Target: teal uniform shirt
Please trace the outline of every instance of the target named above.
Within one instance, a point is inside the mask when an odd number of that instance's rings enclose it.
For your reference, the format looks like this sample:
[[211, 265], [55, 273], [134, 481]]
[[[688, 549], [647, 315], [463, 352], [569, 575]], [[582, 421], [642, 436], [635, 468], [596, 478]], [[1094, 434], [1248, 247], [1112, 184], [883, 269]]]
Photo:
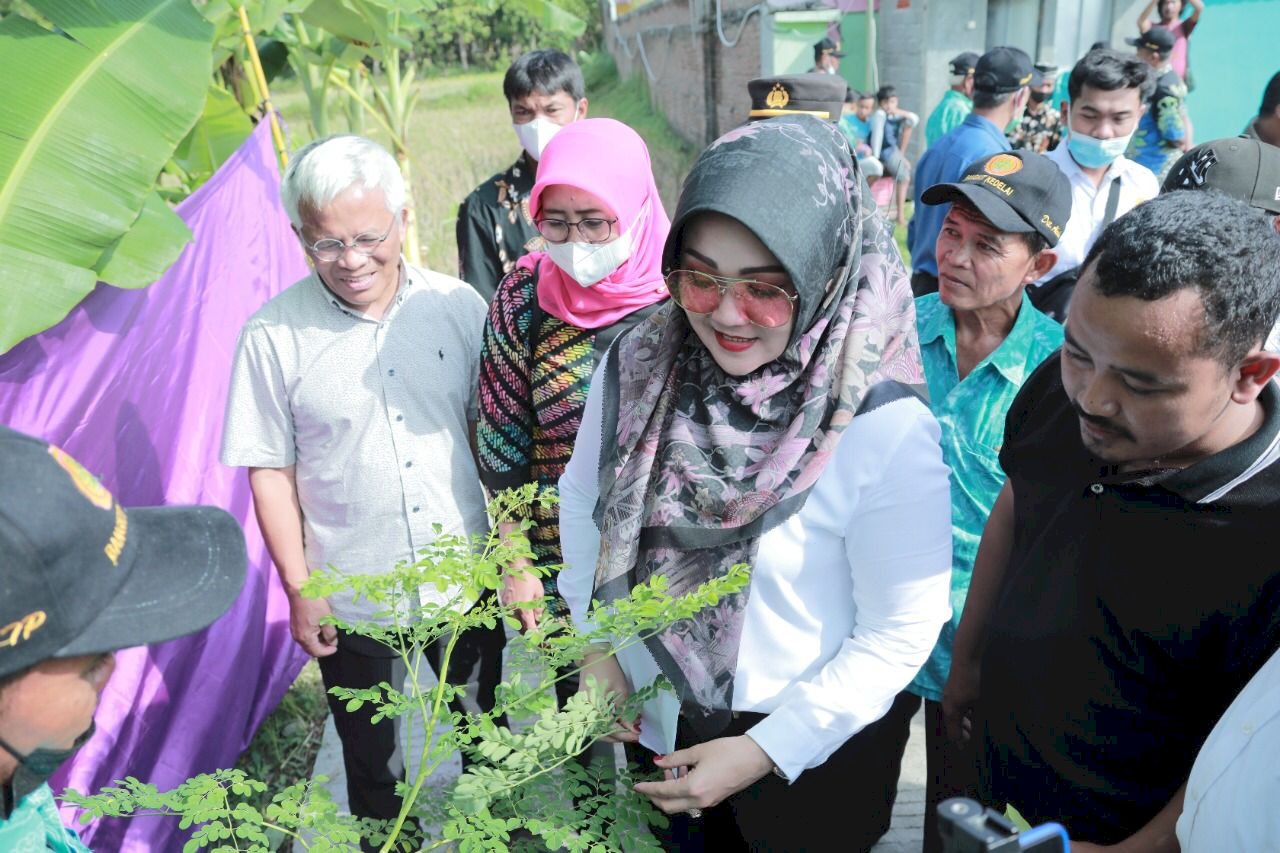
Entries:
[[927, 119], [925, 131], [927, 144], [932, 145], [937, 140], [961, 124], [972, 110], [972, 100], [965, 95], [952, 89], [948, 89], [940, 102]]
[[63, 825], [50, 788], [46, 783], [18, 801], [8, 819], [0, 819], [0, 851], [8, 853], [92, 853], [81, 841], [77, 833]]
[[940, 425], [943, 456], [951, 471], [953, 562], [951, 589], [952, 618], [944, 627], [931, 656], [907, 690], [928, 700], [940, 701], [950, 667], [953, 641], [962, 612], [982, 531], [1006, 477], [999, 464], [999, 451], [1004, 437], [1006, 414], [1023, 383], [1040, 363], [1063, 344], [1063, 327], [1033, 307], [1024, 291], [1018, 316], [1007, 338], [962, 380], [958, 379], [954, 315], [935, 292], [915, 299], [917, 324], [932, 412]]

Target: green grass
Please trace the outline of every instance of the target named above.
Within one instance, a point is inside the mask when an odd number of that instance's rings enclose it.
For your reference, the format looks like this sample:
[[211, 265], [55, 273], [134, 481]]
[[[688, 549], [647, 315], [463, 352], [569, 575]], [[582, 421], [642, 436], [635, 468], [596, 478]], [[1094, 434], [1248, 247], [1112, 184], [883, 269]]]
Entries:
[[[512, 163], [520, 153], [502, 90], [500, 71], [429, 78], [416, 84], [423, 90], [409, 130], [414, 172], [412, 187], [425, 261], [430, 268], [450, 274], [457, 274], [457, 255], [454, 232], [458, 204], [481, 182]], [[677, 137], [662, 116], [651, 108], [643, 80], [620, 81], [610, 59], [587, 59], [589, 115], [613, 117], [634, 127], [648, 144], [657, 183], [667, 211], [672, 211], [685, 175], [697, 152]], [[312, 139], [305, 96], [296, 82], [284, 81], [273, 89], [273, 99], [289, 125], [294, 149]], [[385, 137], [370, 117], [363, 128], [349, 128], [336, 105], [332, 110], [332, 132], [360, 132], [386, 143]]]
[[266, 783], [266, 790], [250, 803], [260, 810], [265, 809], [274, 794], [297, 781], [310, 778], [323, 735], [328, 708], [318, 664], [313, 660], [306, 664], [282, 700], [258, 729], [252, 742], [235, 765], [253, 778]]

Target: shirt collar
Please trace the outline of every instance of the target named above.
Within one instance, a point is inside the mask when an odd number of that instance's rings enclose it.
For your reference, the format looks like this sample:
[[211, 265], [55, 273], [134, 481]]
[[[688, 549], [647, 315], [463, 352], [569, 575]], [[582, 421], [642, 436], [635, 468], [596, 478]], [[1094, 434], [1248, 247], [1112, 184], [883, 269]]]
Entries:
[[1264, 422], [1255, 433], [1243, 441], [1185, 468], [1115, 474], [1103, 479], [1108, 481], [1134, 483], [1145, 486], [1158, 485], [1195, 503], [1214, 503], [1261, 471], [1280, 460], [1280, 393], [1275, 382], [1268, 382], [1258, 399], [1264, 408]]
[[320, 277], [318, 270], [313, 269], [313, 276], [321, 294], [332, 308], [352, 318], [363, 322], [378, 323], [388, 322], [397, 311], [414, 285], [414, 276], [410, 273], [411, 268], [401, 256], [399, 265], [400, 279], [395, 297], [389, 305], [381, 318], [376, 320], [360, 312], [353, 310], [341, 301], [327, 286]]
[[[985, 367], [990, 366], [1015, 387], [1021, 386], [1029, 373], [1027, 355], [1036, 324], [1035, 310], [1024, 288], [1017, 318], [1009, 333], [996, 349], [974, 368], [974, 372]], [[924, 346], [941, 338], [954, 363], [958, 363], [956, 354], [954, 314], [950, 308], [939, 301], [933, 310], [925, 317], [918, 330], [920, 344]]]
[[1003, 131], [987, 118], [971, 111], [965, 119], [963, 123], [975, 127], [981, 128], [994, 137], [1002, 141], [1007, 145]]

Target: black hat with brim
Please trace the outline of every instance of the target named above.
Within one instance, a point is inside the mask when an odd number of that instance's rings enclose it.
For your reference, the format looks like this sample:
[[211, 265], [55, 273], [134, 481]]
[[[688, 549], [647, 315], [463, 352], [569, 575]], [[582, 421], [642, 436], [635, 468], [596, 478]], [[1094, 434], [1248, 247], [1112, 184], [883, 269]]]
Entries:
[[1216, 140], [1199, 145], [1186, 152], [1171, 168], [1162, 185], [1162, 192], [1183, 189], [1213, 189], [1245, 202], [1255, 208], [1270, 214], [1280, 214], [1280, 149], [1256, 139], [1243, 136]]
[[1145, 33], [1141, 34], [1137, 37], [1125, 39], [1126, 44], [1155, 52], [1162, 55], [1170, 53], [1173, 49], [1176, 39], [1172, 32], [1162, 27], [1152, 27]]
[[828, 37], [825, 37], [814, 44], [815, 59], [825, 55], [831, 55], [842, 59], [846, 54], [840, 50], [840, 44], [836, 42]]
[[59, 448], [13, 430], [0, 427], [0, 551], [6, 558], [0, 585], [0, 678], [52, 658], [94, 654], [178, 638], [208, 626], [234, 603], [244, 583], [247, 556], [243, 532], [234, 518], [223, 510], [208, 506], [126, 508], [81, 465]]
[[748, 82], [748, 90], [751, 100], [751, 109], [748, 115], [749, 120], [758, 120], [783, 115], [804, 114], [832, 122], [838, 122], [842, 114], [847, 85], [839, 76], [821, 73], [808, 73], [754, 79]]
[[951, 74], [957, 76], [973, 74], [980, 56], [978, 54], [970, 51], [966, 51], [953, 58], [949, 63], [949, 69]]
[[1001, 46], [993, 48], [981, 56], [976, 65], [974, 75], [974, 89], [992, 94], [1004, 94], [1014, 92], [1030, 84], [1035, 70], [1029, 55], [1018, 47]]
[[969, 165], [960, 181], [933, 185], [922, 193], [921, 202], [931, 205], [947, 204], [962, 198], [968, 201], [998, 230], [1013, 233], [1037, 232], [1045, 238], [1050, 246], [1056, 246], [1071, 212], [1071, 190], [1069, 181], [1053, 162], [1045, 156], [1026, 151], [1012, 151], [987, 156]]

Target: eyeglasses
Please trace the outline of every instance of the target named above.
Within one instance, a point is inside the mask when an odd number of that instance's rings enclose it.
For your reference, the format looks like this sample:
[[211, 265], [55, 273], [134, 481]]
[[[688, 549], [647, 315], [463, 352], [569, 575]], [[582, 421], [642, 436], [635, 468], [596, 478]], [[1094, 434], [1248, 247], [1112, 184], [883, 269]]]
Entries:
[[716, 276], [705, 273], [681, 269], [672, 271], [665, 278], [671, 297], [681, 308], [692, 313], [708, 315], [714, 313], [720, 304], [726, 290], [730, 290], [740, 311], [752, 325], [770, 328], [783, 326], [791, 319], [798, 296], [789, 294], [779, 286], [752, 280]]
[[372, 234], [364, 234], [357, 236], [350, 244], [335, 238], [322, 239], [313, 244], [305, 246], [307, 250], [317, 260], [328, 262], [335, 261], [344, 255], [349, 248], [355, 249], [359, 253], [366, 256], [370, 256], [387, 240], [399, 217], [398, 213], [393, 215], [391, 222], [381, 236], [376, 236]]
[[546, 241], [555, 244], [563, 243], [568, 240], [571, 229], [576, 228], [583, 241], [594, 244], [606, 242], [612, 234], [612, 226], [618, 219], [585, 218], [575, 222], [560, 219], [546, 218], [537, 220], [536, 225], [539, 232]]

